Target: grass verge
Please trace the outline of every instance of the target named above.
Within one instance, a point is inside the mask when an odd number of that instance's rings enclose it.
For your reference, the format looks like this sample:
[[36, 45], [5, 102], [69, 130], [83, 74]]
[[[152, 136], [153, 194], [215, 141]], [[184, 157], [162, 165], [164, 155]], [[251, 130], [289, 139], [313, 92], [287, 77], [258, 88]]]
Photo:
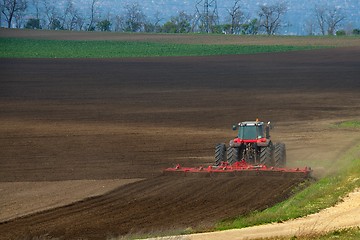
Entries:
[[216, 226], [216, 230], [223, 230], [236, 228], [240, 228], [274, 222], [281, 222], [287, 220], [305, 216], [319, 211], [334, 205], [344, 196], [360, 186], [360, 143], [348, 151], [342, 158], [341, 165], [336, 173], [325, 177], [299, 192], [289, 199], [272, 207], [260, 212], [254, 212], [250, 214], [231, 221], [229, 220], [221, 222]]
[[310, 239], [319, 240], [328, 240], [332, 239], [343, 240], [356, 240], [360, 239], [360, 228], [358, 227], [356, 228], [340, 230], [333, 231], [324, 235], [314, 236], [310, 236], [307, 238], [299, 238], [297, 239], [304, 240]]
[[263, 45], [213, 45], [191, 44], [152, 43], [148, 42], [114, 41], [85, 41], [53, 40], [23, 39], [17, 38], [0, 38], [0, 57], [3, 58], [113, 58], [136, 57], [180, 56], [201, 56], [218, 55], [241, 54], [249, 54], [275, 52], [282, 52], [300, 50], [308, 50], [321, 48], [316, 46], [299, 46], [277, 45], [261, 46]]
[[360, 227], [355, 227], [357, 228], [353, 228], [338, 230], [332, 231], [328, 233], [324, 234], [314, 234], [305, 236], [289, 237], [285, 237], [267, 238], [267, 240], [296, 240], [330, 240], [334, 239], [339, 240], [356, 240], [360, 239]]
[[360, 128], [360, 121], [356, 120], [349, 120], [351, 121], [346, 121], [337, 123], [336, 126], [342, 128]]

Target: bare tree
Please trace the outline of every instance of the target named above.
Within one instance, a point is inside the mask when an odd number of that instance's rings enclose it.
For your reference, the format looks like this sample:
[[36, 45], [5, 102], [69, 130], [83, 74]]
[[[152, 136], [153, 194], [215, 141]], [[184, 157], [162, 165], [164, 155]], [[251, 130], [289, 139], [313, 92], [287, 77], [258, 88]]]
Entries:
[[341, 9], [335, 7], [331, 8], [326, 6], [315, 5], [315, 14], [320, 31], [322, 35], [326, 35], [326, 34], [330, 35], [334, 35], [336, 31], [337, 28], [345, 18], [345, 14], [341, 11]]
[[315, 35], [316, 25], [316, 20], [313, 18], [308, 18], [305, 22], [303, 26], [304, 28], [304, 32], [305, 30], [306, 35]]
[[17, 13], [18, 15], [18, 16], [24, 13], [27, 7], [27, 1], [25, 0], [2, 0], [2, 7], [1, 12], [4, 16], [7, 23], [7, 27], [10, 28], [11, 28], [13, 18], [14, 18]]
[[70, 22], [71, 14], [74, 10], [74, 6], [72, 0], [65, 0], [64, 7], [62, 8], [61, 23], [61, 28], [64, 29], [69, 29]]
[[144, 26], [144, 31], [147, 32], [161, 32], [161, 27], [160, 22], [164, 20], [163, 16], [162, 18], [162, 13], [158, 11], [156, 11], [153, 16], [154, 17], [150, 18], [145, 17]]
[[33, 7], [35, 11], [35, 17], [36, 19], [40, 19], [40, 1], [42, 0], [33, 0], [31, 1], [33, 6]]
[[260, 21], [260, 27], [264, 28], [266, 33], [269, 35], [273, 35], [274, 34], [278, 31], [281, 26], [282, 22], [282, 18], [285, 14], [287, 11], [288, 7], [286, 2], [277, 2], [271, 5], [262, 5], [261, 4], [259, 13]]
[[73, 30], [78, 28], [80, 27], [81, 30], [83, 23], [84, 25], [84, 21], [80, 13], [76, 8], [73, 2], [73, 0], [66, 0], [62, 18], [61, 17], [62, 22], [61, 25], [63, 29]]
[[139, 4], [137, 3], [132, 3], [134, 4], [129, 4], [125, 6], [125, 16], [124, 14], [125, 22], [125, 31], [133, 32], [137, 32], [142, 30], [145, 20], [145, 15], [142, 10]]
[[95, 25], [96, 19], [95, 21], [96, 15], [96, 9], [99, 2], [99, 0], [91, 0], [91, 4], [90, 13], [91, 11], [90, 18], [90, 22], [88, 26], [88, 31], [93, 31], [95, 29]]
[[25, 11], [18, 11], [14, 13], [15, 25], [16, 28], [20, 28], [24, 27], [25, 23]]
[[193, 16], [183, 11], [180, 11], [178, 15], [172, 19], [176, 22], [176, 23], [178, 27], [177, 32], [182, 33], [189, 33], [191, 30], [191, 23], [193, 19]]
[[244, 17], [244, 13], [241, 11], [240, 0], [235, 0], [234, 3], [234, 5], [229, 9], [227, 9], [230, 19], [231, 24], [230, 28], [230, 32], [231, 34], [238, 33], [240, 32], [241, 24], [241, 22]]
[[80, 30], [87, 30], [85, 29], [84, 29], [85, 23], [85, 18], [79, 14], [78, 13], [76, 20], [75, 18], [75, 23], [77, 27], [76, 29], [82, 31]]
[[325, 35], [326, 33], [326, 8], [323, 6], [317, 6], [319, 5], [315, 6], [315, 14], [320, 31], [322, 35]]
[[328, 15], [326, 19], [327, 24], [328, 26], [328, 30], [327, 28], [328, 35], [334, 35], [336, 31], [336, 29], [345, 18], [345, 16], [340, 9], [335, 8], [328, 11]]
[[113, 23], [114, 31], [116, 32], [120, 32], [124, 31], [125, 27], [125, 21], [123, 17], [124, 16], [119, 15], [115, 15], [117, 16], [114, 16], [112, 21], [114, 24]]
[[147, 23], [145, 23], [145, 31], [148, 32], [161, 32], [161, 29], [160, 22], [165, 19], [162, 16], [161, 12], [157, 11], [155, 13], [152, 21], [147, 21]]
[[28, 27], [33, 28], [40, 29], [47, 26], [46, 18], [48, 18], [45, 15], [45, 2], [47, 1], [41, 0], [32, 0], [28, 2], [32, 5], [28, 8], [33, 11], [29, 13], [32, 15], [28, 16], [27, 22], [26, 26], [29, 23]]
[[0, 1], [0, 29], [2, 26], [2, 17], [3, 13], [2, 13], [4, 8], [3, 1]]
[[45, 20], [47, 27], [47, 29], [50, 29], [55, 30], [60, 28], [59, 12], [56, 6], [57, 6], [55, 1], [53, 0], [44, 0], [43, 5], [44, 3], [44, 8]]

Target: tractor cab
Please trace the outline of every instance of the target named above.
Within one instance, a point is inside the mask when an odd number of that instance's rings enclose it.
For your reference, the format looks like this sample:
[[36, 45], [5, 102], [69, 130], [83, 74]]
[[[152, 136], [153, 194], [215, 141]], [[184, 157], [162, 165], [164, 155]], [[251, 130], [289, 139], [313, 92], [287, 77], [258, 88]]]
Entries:
[[252, 142], [265, 141], [270, 138], [269, 130], [270, 126], [270, 122], [268, 122], [265, 126], [264, 122], [261, 122], [257, 120], [255, 121], [250, 121], [238, 123], [237, 125], [233, 125], [233, 130], [238, 130], [237, 138], [236, 139], [237, 141], [246, 142]]
[[260, 139], [264, 137], [263, 124], [263, 122], [242, 122], [244, 123], [240, 123], [238, 130], [238, 138], [242, 139], [243, 140], [255, 140]]

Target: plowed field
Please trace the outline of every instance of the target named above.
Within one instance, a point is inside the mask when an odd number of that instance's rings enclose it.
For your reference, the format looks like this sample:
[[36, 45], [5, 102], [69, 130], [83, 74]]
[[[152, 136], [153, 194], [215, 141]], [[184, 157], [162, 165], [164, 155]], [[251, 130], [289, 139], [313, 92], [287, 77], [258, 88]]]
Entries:
[[[302, 52], [212, 57], [191, 57], [124, 59], [0, 59], [0, 182], [25, 182], [139, 178], [148, 179], [118, 188], [107, 194], [1, 223], [0, 230], [2, 239], [14, 239], [26, 236], [45, 235], [95, 239], [141, 232], [153, 232], [192, 227], [206, 227], [219, 220], [270, 206], [288, 196], [292, 187], [298, 184], [301, 179], [256, 178], [209, 178], [205, 179], [160, 177], [160, 170], [176, 163], [189, 166], [211, 164], [215, 142], [227, 142], [235, 134], [229, 129], [234, 121], [249, 120], [259, 117], [276, 123], [272, 136], [274, 140], [282, 140], [287, 144], [289, 165], [296, 166], [312, 165], [319, 168], [328, 167], [335, 163], [338, 155], [350, 145], [356, 133], [330, 128], [328, 123], [342, 120], [358, 118], [360, 114], [360, 48], [353, 47]], [[0, 198], [4, 202], [7, 196], [0, 193]], [[63, 190], [63, 194], [73, 194]]]
[[91, 239], [103, 239], [107, 237], [145, 232], [170, 231], [176, 229], [184, 229], [188, 227], [206, 227], [218, 220], [237, 216], [258, 209], [263, 209], [283, 199], [288, 195], [291, 189], [299, 183], [301, 179], [290, 179], [286, 180], [273, 177], [263, 182], [256, 178], [214, 178], [210, 179], [202, 178], [191, 178], [157, 177], [151, 179], [127, 185], [110, 193], [60, 208], [26, 217], [0, 226], [2, 238], [7, 239], [17, 236], [23, 237], [49, 234], [54, 237], [64, 237], [68, 239], [78, 239], [84, 237]]

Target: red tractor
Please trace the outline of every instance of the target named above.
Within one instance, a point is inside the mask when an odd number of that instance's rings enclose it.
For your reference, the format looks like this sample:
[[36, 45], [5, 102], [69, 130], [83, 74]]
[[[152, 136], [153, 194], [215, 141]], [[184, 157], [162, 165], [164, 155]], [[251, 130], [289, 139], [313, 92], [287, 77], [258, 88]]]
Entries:
[[267, 167], [272, 167], [283, 168], [286, 164], [286, 149], [284, 143], [273, 143], [270, 138], [270, 130], [271, 126], [269, 122], [266, 124], [257, 120], [255, 121], [251, 121], [241, 122], [233, 126], [234, 131], [238, 130], [237, 137], [230, 141], [228, 148], [224, 143], [217, 144], [215, 148], [215, 165], [218, 166], [226, 162], [231, 165], [239, 161], [244, 161], [248, 164], [253, 165], [264, 165]]
[[270, 122], [266, 123], [257, 120], [242, 122], [233, 126], [233, 130], [239, 130], [235, 139], [231, 140], [228, 147], [223, 143], [217, 144], [215, 148], [215, 164], [207, 166], [191, 167], [184, 167], [178, 164], [175, 167], [163, 169], [163, 173], [167, 175], [196, 176], [205, 176], [214, 177], [222, 175], [231, 176], [261, 176], [304, 177], [306, 178], [311, 176], [312, 169], [307, 167], [302, 169], [298, 168], [285, 168], [286, 162], [286, 151], [284, 143], [273, 143], [270, 139], [270, 131], [271, 127]]

